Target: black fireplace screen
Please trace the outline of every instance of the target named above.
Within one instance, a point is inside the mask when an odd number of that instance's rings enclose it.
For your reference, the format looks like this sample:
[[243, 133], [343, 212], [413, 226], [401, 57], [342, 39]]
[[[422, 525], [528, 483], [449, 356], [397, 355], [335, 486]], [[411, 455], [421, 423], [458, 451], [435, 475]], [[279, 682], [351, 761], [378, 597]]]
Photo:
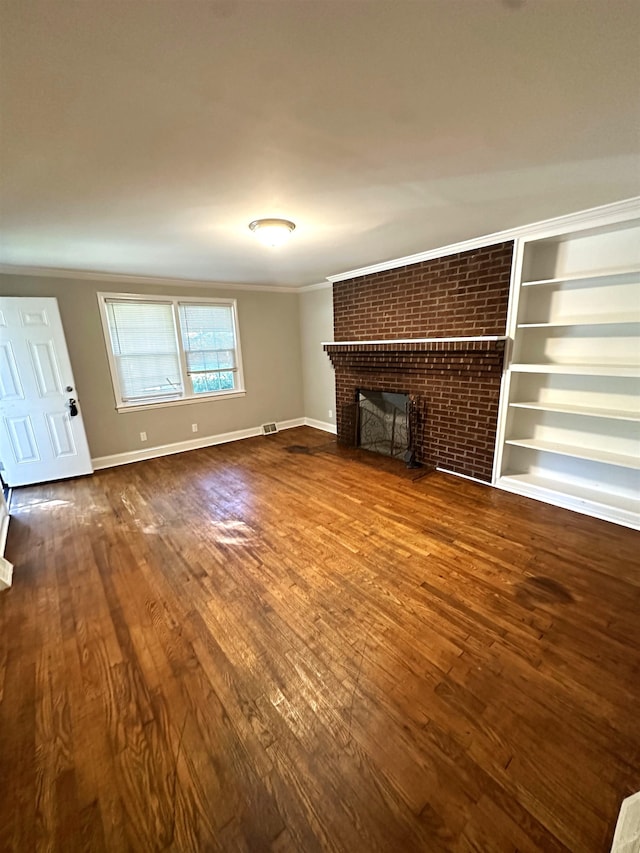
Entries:
[[342, 408], [341, 426], [338, 438], [340, 443], [352, 447], [358, 447], [388, 456], [406, 460], [415, 453], [414, 438], [417, 433], [417, 407], [415, 398], [406, 394], [365, 390], [358, 390], [357, 395], [358, 399], [353, 403], [347, 404]]

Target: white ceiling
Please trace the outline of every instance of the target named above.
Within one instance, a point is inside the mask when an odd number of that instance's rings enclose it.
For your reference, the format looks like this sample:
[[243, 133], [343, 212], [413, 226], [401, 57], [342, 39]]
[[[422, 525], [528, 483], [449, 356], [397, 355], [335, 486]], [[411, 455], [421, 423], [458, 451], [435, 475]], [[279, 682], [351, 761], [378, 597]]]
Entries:
[[[1, 0], [0, 74], [2, 86], [0, 263], [203, 280], [300, 286], [321, 281], [328, 275], [640, 194], [640, 4], [635, 0], [207, 0], [83, 0]], [[268, 251], [248, 232], [248, 222], [262, 216], [285, 216], [298, 225], [287, 247]]]

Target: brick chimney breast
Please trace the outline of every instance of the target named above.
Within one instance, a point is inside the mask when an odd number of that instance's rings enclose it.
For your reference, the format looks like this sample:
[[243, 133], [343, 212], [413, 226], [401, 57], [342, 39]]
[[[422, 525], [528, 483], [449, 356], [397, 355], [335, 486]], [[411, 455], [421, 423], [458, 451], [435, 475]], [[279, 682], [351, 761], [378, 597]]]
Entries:
[[418, 460], [485, 481], [491, 481], [503, 361], [513, 246], [511, 241], [335, 283], [333, 289], [335, 342], [325, 346], [336, 372], [336, 409], [339, 440], [344, 407], [354, 404], [360, 389], [405, 393], [417, 400], [418, 424], [415, 446]]

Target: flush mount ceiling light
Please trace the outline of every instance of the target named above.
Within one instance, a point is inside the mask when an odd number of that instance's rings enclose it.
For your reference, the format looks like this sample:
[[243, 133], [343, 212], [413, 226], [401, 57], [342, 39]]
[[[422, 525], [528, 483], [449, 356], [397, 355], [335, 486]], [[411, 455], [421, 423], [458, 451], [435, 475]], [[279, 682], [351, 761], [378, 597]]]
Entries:
[[281, 245], [286, 242], [292, 232], [296, 227], [294, 223], [288, 220], [276, 218], [267, 218], [253, 221], [249, 225], [250, 230], [255, 233], [258, 239], [267, 246], [272, 247], [276, 247]]

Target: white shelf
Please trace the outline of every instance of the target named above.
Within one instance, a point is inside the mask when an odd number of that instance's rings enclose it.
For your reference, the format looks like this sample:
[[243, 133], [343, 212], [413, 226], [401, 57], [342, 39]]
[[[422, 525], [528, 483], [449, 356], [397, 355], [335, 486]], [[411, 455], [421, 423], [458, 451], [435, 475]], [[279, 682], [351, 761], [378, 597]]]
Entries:
[[621, 283], [620, 279], [627, 278], [640, 277], [640, 269], [636, 268], [629, 268], [589, 273], [569, 275], [562, 277], [525, 281], [521, 282], [523, 287], [530, 287], [544, 285], [550, 285], [566, 283], [577, 284], [582, 283], [591, 284], [606, 285], [607, 279], [616, 284]]
[[518, 323], [518, 328], [550, 328], [559, 327], [582, 326], [621, 325], [640, 324], [640, 316], [628, 313], [613, 316], [585, 317], [580, 318], [564, 319], [549, 322], [531, 323]]
[[567, 445], [540, 439], [507, 439], [506, 444], [538, 451], [553, 453], [574, 458], [614, 465], [621, 467], [640, 470], [640, 456], [634, 456], [572, 445]]
[[605, 219], [587, 230], [567, 230], [538, 239], [516, 241], [513, 288], [510, 305], [515, 363], [508, 365], [504, 384], [506, 397], [501, 402], [495, 485], [510, 491], [630, 527], [640, 529], [640, 407], [638, 400], [640, 371], [640, 267], [640, 204], [634, 218], [621, 222]]
[[625, 410], [611, 409], [564, 404], [543, 403], [532, 401], [526, 402], [510, 402], [508, 406], [513, 407], [556, 413], [560, 413], [620, 420], [636, 422], [640, 422], [640, 411], [636, 412]]
[[497, 484], [511, 491], [520, 492], [532, 489], [540, 489], [557, 496], [567, 496], [578, 501], [585, 501], [606, 508], [613, 508], [629, 514], [638, 514], [640, 510], [640, 499], [617, 493], [606, 492], [590, 487], [560, 481], [530, 473], [522, 474], [506, 474], [501, 477]]
[[564, 364], [540, 364], [518, 363], [510, 366], [512, 372], [531, 373], [577, 375], [606, 376], [626, 378], [640, 377], [640, 366], [612, 365]]

